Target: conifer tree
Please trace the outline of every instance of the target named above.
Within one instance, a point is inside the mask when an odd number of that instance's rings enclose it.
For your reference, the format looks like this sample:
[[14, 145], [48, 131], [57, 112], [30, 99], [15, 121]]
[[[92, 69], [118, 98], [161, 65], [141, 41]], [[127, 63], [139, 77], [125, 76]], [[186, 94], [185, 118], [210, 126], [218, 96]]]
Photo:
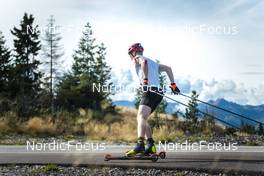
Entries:
[[11, 52], [7, 46], [6, 47], [4, 36], [3, 37], [1, 30], [0, 32], [0, 113], [2, 113], [9, 110], [10, 102], [9, 104], [10, 92], [11, 73], [12, 66], [11, 61]]
[[[101, 88], [98, 92], [97, 88], [104, 85], [110, 85], [112, 84], [110, 80], [111, 76], [110, 74], [111, 68], [107, 64], [105, 60], [105, 48], [103, 44], [99, 45], [96, 44], [91, 27], [89, 23], [87, 23], [84, 30], [83, 35], [80, 40], [77, 50], [74, 51], [73, 58], [74, 61], [72, 67], [71, 72], [64, 76], [59, 86], [58, 95], [59, 104], [63, 107], [72, 110], [76, 110], [76, 108], [90, 108], [97, 111], [102, 111], [105, 109], [111, 109], [112, 105], [109, 92], [103, 92]], [[97, 87], [96, 89], [94, 85]]]
[[8, 87], [10, 79], [11, 63], [11, 51], [7, 47], [5, 43], [6, 42], [3, 35], [1, 31], [0, 32], [0, 93], [2, 96], [8, 92]]
[[194, 123], [197, 123], [198, 117], [198, 108], [197, 108], [198, 106], [197, 99], [199, 95], [195, 92], [197, 91], [192, 91], [191, 100], [188, 102], [188, 106], [190, 107], [186, 108], [186, 111], [185, 116], [187, 120], [189, 120]]
[[39, 38], [40, 32], [37, 25], [34, 25], [34, 19], [33, 15], [29, 15], [25, 13], [19, 27], [14, 27], [11, 31], [15, 38], [14, 41], [14, 53], [15, 51], [14, 60], [15, 68], [14, 72], [15, 76], [15, 80], [13, 83], [13, 92], [16, 96], [16, 104], [17, 102], [16, 111], [18, 116], [25, 117], [37, 111], [38, 103], [38, 96], [41, 89], [40, 88], [42, 74], [38, 69], [40, 62], [37, 57], [41, 48], [40, 40]]
[[191, 99], [189, 100], [188, 104], [188, 108], [186, 108], [185, 117], [187, 119], [188, 127], [191, 133], [194, 133], [198, 131], [199, 129], [198, 118], [199, 114], [198, 107], [197, 99], [199, 95], [195, 92], [197, 91], [192, 91]]
[[48, 20], [48, 23], [45, 31], [43, 41], [44, 39], [44, 44], [42, 48], [43, 49], [44, 57], [45, 57], [44, 64], [49, 69], [45, 70], [46, 74], [45, 75], [45, 83], [46, 87], [49, 91], [49, 101], [50, 111], [53, 115], [54, 111], [54, 89], [55, 89], [58, 82], [58, 79], [60, 75], [60, 68], [61, 64], [60, 63], [60, 59], [63, 55], [62, 47], [60, 44], [61, 39], [62, 39], [59, 32], [59, 26], [55, 25], [55, 20], [52, 14]]

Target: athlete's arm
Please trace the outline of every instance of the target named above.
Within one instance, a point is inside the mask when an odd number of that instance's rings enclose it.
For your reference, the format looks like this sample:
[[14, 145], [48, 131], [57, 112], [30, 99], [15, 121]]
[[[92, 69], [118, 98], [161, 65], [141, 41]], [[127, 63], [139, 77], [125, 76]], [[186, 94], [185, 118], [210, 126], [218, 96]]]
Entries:
[[180, 92], [179, 88], [177, 87], [175, 82], [174, 81], [174, 77], [171, 67], [164, 65], [160, 64], [159, 67], [159, 72], [161, 72], [165, 71], [167, 74], [171, 82], [171, 85], [169, 86], [174, 94], [179, 94]]
[[171, 83], [174, 83], [174, 77], [171, 67], [167, 66], [168, 65], [159, 64], [159, 72], [166, 72], [169, 78]]
[[141, 66], [141, 68], [143, 72], [144, 79], [148, 79], [148, 65], [147, 60], [141, 57], [139, 57], [139, 62]]

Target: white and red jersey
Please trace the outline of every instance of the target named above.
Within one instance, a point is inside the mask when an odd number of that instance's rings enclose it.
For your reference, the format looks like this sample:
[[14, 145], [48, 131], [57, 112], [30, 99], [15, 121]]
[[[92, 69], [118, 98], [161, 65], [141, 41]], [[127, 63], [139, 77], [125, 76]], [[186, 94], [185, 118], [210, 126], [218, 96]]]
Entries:
[[[143, 62], [142, 60], [145, 60], [147, 62], [148, 68], [148, 85], [152, 87], [160, 87], [159, 76], [159, 64], [156, 62], [150, 59], [140, 55], [136, 56]], [[143, 72], [140, 64], [136, 64], [135, 66], [136, 72], [139, 78], [141, 84], [143, 84], [143, 82], [142, 82], [144, 78]]]

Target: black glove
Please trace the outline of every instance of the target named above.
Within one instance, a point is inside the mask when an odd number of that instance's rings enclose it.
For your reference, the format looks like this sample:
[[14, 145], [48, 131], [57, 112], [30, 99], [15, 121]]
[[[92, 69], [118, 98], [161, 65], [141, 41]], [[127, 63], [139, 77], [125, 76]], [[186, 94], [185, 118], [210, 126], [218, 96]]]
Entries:
[[179, 88], [177, 87], [175, 83], [171, 83], [171, 86], [168, 86], [171, 88], [172, 92], [172, 93], [177, 94], [181, 93], [180, 92]]

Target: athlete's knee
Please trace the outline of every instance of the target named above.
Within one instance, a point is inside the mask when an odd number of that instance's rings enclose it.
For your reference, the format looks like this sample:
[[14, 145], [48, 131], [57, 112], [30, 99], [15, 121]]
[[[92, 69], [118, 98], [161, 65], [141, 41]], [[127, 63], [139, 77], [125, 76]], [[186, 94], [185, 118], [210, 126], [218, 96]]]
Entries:
[[143, 114], [138, 114], [137, 117], [137, 121], [143, 123], [141, 122], [146, 123], [146, 119]]
[[150, 108], [146, 106], [140, 105], [139, 108], [139, 109], [137, 116], [138, 119], [144, 118], [143, 119], [147, 120], [148, 116], [150, 115], [151, 109]]

